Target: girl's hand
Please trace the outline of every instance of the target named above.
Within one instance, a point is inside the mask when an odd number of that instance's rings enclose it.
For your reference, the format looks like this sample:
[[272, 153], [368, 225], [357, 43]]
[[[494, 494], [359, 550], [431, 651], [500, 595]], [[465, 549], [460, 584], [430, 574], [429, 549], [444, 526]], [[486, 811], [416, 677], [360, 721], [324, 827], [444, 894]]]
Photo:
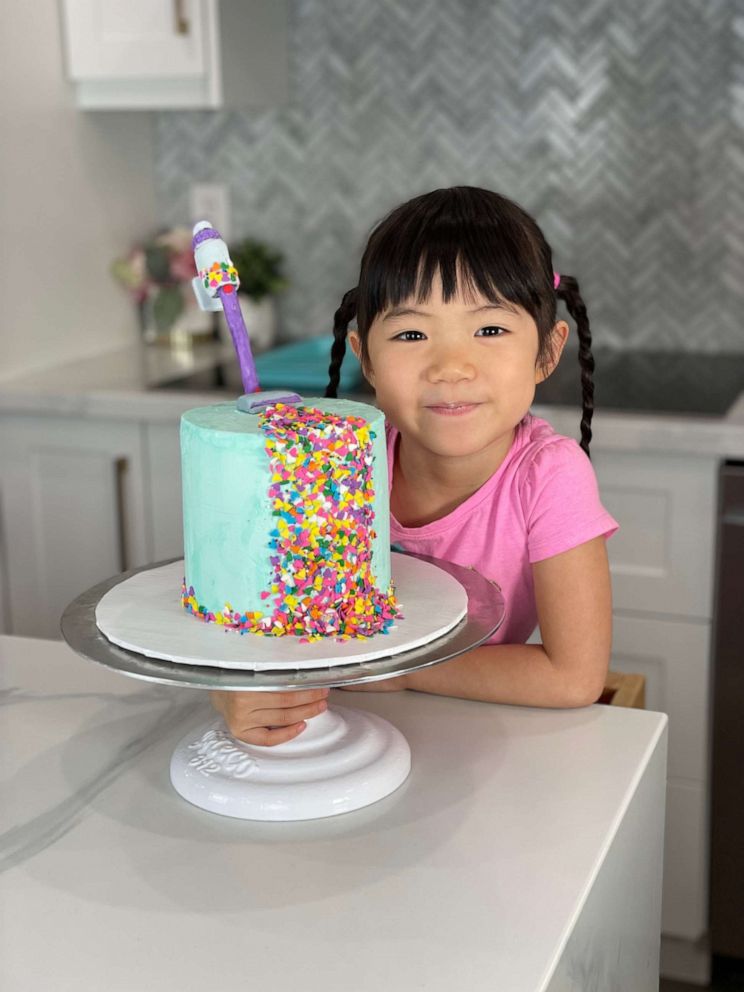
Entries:
[[389, 692], [400, 691], [407, 688], [407, 676], [402, 675], [395, 677], [373, 682], [364, 683], [356, 685], [340, 686], [338, 688], [348, 691], [385, 692]]
[[230, 733], [237, 739], [246, 743], [264, 746], [272, 746], [295, 739], [306, 727], [305, 721], [327, 710], [328, 689], [276, 692], [236, 691], [210, 691], [211, 704], [223, 717]]

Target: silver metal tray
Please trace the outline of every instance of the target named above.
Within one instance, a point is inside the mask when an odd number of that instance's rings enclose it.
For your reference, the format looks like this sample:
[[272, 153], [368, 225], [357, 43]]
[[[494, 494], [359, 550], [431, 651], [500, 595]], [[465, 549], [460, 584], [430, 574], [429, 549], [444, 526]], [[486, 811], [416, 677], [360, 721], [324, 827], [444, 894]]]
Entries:
[[498, 586], [472, 569], [422, 555], [414, 555], [445, 570], [465, 588], [468, 600], [467, 614], [452, 631], [435, 641], [416, 649], [373, 661], [315, 669], [271, 671], [246, 671], [207, 666], [188, 665], [151, 658], [119, 647], [108, 641], [95, 624], [95, 610], [99, 601], [110, 589], [139, 572], [162, 566], [178, 559], [170, 559], [119, 574], [100, 583], [83, 593], [67, 606], [61, 620], [61, 630], [65, 641], [79, 654], [128, 676], [159, 683], [198, 688], [230, 690], [263, 690], [270, 691], [341, 686], [375, 681], [410, 672], [451, 659], [480, 645], [496, 632], [503, 621], [505, 610], [504, 599]]

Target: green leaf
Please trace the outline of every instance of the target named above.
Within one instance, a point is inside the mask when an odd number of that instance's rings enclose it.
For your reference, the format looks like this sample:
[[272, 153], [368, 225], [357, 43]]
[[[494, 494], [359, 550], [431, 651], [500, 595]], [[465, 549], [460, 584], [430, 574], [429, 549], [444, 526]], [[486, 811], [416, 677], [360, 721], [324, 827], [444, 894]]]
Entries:
[[160, 246], [150, 246], [145, 249], [146, 267], [147, 271], [151, 279], [157, 283], [167, 283], [171, 281], [170, 270], [170, 255], [167, 248]]
[[153, 304], [153, 314], [156, 326], [159, 331], [165, 331], [170, 329], [182, 312], [184, 307], [183, 295], [177, 286], [161, 288], [155, 297]]
[[287, 280], [281, 275], [282, 254], [259, 241], [249, 238], [245, 238], [234, 246], [231, 251], [232, 260], [237, 270], [240, 281], [239, 291], [259, 302], [266, 296], [275, 294], [288, 285]]

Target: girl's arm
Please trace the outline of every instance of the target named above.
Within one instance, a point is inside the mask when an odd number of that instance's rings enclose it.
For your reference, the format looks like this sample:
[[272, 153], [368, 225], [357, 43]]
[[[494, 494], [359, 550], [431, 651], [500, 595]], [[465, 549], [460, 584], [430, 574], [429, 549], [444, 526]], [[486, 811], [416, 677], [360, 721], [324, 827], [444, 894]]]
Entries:
[[482, 646], [452, 660], [393, 679], [364, 686], [367, 690], [408, 688], [420, 691], [469, 699], [512, 704], [549, 707], [578, 707], [596, 702], [604, 687], [610, 656], [612, 617], [610, 576], [604, 537], [598, 537], [566, 552], [533, 564], [533, 576], [539, 622], [543, 644], [511, 644]]

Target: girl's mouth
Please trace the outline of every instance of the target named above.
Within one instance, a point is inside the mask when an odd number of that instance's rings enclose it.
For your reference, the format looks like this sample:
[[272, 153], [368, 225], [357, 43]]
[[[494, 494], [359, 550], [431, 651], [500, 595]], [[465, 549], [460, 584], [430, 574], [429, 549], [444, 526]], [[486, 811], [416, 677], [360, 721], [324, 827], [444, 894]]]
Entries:
[[470, 413], [479, 407], [480, 403], [451, 403], [447, 404], [432, 405], [425, 407], [429, 410], [434, 413], [446, 416], [461, 416]]

